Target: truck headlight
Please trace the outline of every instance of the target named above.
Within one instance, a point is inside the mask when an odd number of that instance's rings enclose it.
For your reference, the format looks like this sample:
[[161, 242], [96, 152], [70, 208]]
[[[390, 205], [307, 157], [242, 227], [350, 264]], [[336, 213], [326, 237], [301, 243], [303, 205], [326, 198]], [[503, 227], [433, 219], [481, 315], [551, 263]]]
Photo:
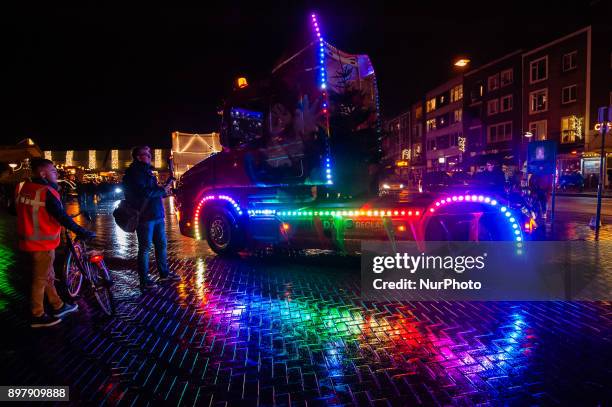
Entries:
[[383, 188], [386, 189], [390, 189], [390, 188], [389, 184], [385, 184], [387, 183], [383, 184]]

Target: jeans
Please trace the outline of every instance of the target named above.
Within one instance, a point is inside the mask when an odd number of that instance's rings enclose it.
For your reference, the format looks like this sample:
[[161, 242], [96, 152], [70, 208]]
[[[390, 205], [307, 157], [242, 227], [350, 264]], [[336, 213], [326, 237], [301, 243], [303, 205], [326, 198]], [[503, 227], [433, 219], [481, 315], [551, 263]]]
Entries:
[[55, 249], [48, 251], [38, 251], [30, 252], [32, 260], [32, 269], [33, 271], [31, 293], [31, 312], [33, 317], [38, 317], [44, 315], [44, 297], [46, 295], [50, 305], [55, 310], [61, 309], [64, 304], [57, 292], [54, 283], [55, 277], [53, 265], [55, 254]]
[[157, 267], [160, 277], [164, 277], [168, 275], [169, 271], [167, 261], [167, 243], [164, 218], [156, 220], [150, 221], [140, 223], [136, 231], [138, 242], [138, 272], [141, 284], [149, 280], [148, 274], [149, 270], [149, 253], [152, 242], [154, 244]]

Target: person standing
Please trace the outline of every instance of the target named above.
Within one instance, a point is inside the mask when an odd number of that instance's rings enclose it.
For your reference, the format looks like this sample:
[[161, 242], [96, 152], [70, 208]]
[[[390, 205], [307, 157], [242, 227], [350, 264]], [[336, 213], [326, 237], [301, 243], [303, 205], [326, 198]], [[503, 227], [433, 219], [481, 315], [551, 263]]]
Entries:
[[480, 182], [482, 186], [486, 188], [490, 191], [498, 194], [503, 195], [505, 187], [506, 179], [503, 171], [498, 167], [494, 161], [488, 160], [486, 163], [486, 169], [482, 172], [477, 174], [476, 180]]
[[167, 260], [167, 243], [165, 227], [165, 214], [162, 199], [170, 194], [170, 185], [165, 187], [159, 186], [155, 177], [152, 172], [151, 159], [151, 152], [149, 146], [139, 146], [132, 150], [133, 161], [127, 169], [123, 179], [123, 183], [125, 198], [132, 208], [144, 208], [140, 214], [139, 221], [136, 231], [138, 242], [138, 271], [140, 282], [140, 288], [142, 292], [155, 288], [156, 284], [149, 278], [149, 252], [152, 243], [154, 245], [157, 267], [159, 273], [160, 281], [177, 281], [181, 279], [179, 275], [169, 270]]
[[[55, 250], [60, 244], [61, 225], [76, 233], [78, 237], [87, 239], [95, 237], [94, 233], [79, 226], [66, 213], [61, 202], [57, 182], [57, 171], [52, 162], [45, 159], [33, 159], [31, 163], [32, 179], [18, 185], [16, 191], [17, 231], [20, 250], [28, 252], [32, 261], [32, 270], [33, 274], [31, 292], [31, 328], [38, 328], [52, 326], [61, 322], [60, 318], [69, 313], [77, 311], [78, 305], [64, 303], [59, 296], [54, 285], [55, 276], [53, 265]], [[52, 315], [46, 314], [43, 306], [45, 295], [53, 310]]]

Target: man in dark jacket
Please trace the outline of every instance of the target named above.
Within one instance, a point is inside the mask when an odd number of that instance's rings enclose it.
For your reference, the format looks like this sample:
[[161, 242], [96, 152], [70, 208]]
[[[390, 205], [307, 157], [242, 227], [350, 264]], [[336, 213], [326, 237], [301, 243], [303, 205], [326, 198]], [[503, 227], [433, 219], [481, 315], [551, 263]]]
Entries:
[[162, 187], [158, 185], [155, 177], [152, 172], [151, 161], [151, 153], [149, 147], [143, 146], [132, 149], [133, 161], [127, 169], [123, 179], [125, 198], [132, 207], [137, 209], [144, 208], [141, 213], [138, 226], [136, 231], [138, 240], [138, 270], [140, 281], [140, 287], [143, 292], [156, 286], [149, 276], [149, 253], [152, 242], [154, 246], [158, 271], [162, 282], [170, 280], [176, 281], [180, 280], [180, 276], [169, 270], [167, 262], [167, 245], [164, 216], [165, 217], [162, 199], [170, 194], [170, 186]]
[[476, 181], [483, 187], [488, 188], [486, 189], [492, 193], [500, 194], [504, 194], [505, 183], [506, 181], [504, 173], [496, 164], [494, 161], [490, 160], [486, 162], [486, 167], [485, 171], [478, 173], [476, 177]]

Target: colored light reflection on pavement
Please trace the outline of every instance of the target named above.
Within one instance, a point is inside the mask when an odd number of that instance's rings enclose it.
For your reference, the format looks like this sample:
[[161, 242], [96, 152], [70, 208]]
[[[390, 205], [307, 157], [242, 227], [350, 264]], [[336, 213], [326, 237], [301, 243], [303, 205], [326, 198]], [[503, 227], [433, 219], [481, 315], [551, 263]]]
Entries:
[[[459, 302], [365, 302], [359, 298], [359, 274], [346, 265], [358, 265], [358, 260], [325, 254], [277, 258], [250, 256], [239, 259], [222, 259], [211, 255], [205, 242], [178, 236], [174, 217], [167, 219], [170, 267], [184, 278], [180, 283], [162, 286], [157, 292], [140, 296], [134, 267], [136, 246], [128, 246], [127, 260], [122, 247], [105, 247], [105, 255], [114, 271], [118, 316], [106, 320], [86, 301], [79, 301], [80, 312], [50, 331], [32, 333], [19, 319], [0, 311], [0, 320], [7, 328], [3, 337], [3, 360], [14, 384], [39, 383], [70, 385], [72, 398], [83, 403], [131, 405], [147, 404], [338, 405], [552, 404], [573, 399], [575, 404], [594, 404], [604, 396], [608, 369], [604, 355], [609, 351], [610, 327], [610, 303], [551, 302], [547, 303]], [[98, 235], [112, 238], [114, 228], [109, 210], [97, 218]], [[24, 273], [13, 264], [9, 266], [9, 273]]]
[[0, 312], [4, 311], [8, 305], [10, 297], [15, 297], [16, 292], [10, 280], [9, 275], [12, 266], [15, 264], [14, 251], [2, 244], [0, 244]]

